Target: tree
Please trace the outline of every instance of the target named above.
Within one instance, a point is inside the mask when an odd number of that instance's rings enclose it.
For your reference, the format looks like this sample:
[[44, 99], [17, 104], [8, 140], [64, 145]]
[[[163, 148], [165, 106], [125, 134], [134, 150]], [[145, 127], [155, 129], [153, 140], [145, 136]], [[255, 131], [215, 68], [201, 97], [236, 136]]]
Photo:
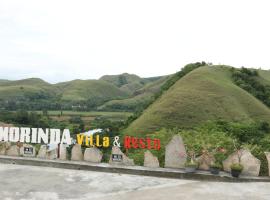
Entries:
[[20, 110], [16, 112], [15, 121], [20, 124], [27, 124], [29, 123], [29, 119], [28, 112], [24, 110]]
[[83, 122], [80, 116], [72, 116], [69, 121], [70, 123], [79, 124], [83, 123]]

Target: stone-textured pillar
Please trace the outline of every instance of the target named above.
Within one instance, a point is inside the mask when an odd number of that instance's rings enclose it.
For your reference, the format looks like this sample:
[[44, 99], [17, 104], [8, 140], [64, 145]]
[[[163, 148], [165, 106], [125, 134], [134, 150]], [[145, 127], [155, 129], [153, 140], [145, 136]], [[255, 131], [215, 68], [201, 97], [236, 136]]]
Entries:
[[6, 154], [9, 156], [19, 156], [20, 155], [19, 152], [19, 147], [16, 145], [12, 145], [12, 146], [8, 148]]
[[[109, 162], [111, 164], [127, 165], [134, 165], [134, 160], [129, 158], [121, 151], [119, 147], [115, 146], [114, 147], [113, 145], [112, 150]], [[122, 159], [116, 160], [112, 157], [115, 156], [120, 156], [118, 157]]]
[[89, 162], [100, 163], [102, 159], [103, 155], [101, 151], [98, 148], [94, 147], [92, 148], [86, 148], [84, 154], [84, 160]]
[[67, 146], [66, 144], [60, 144], [60, 150], [59, 155], [60, 153], [59, 158], [61, 160], [67, 160], [67, 148], [66, 150]]
[[269, 177], [270, 175], [270, 152], [265, 152], [265, 153], [268, 163]]
[[158, 158], [153, 155], [148, 149], [144, 154], [144, 166], [147, 167], [157, 168], [159, 167], [159, 163]]
[[237, 151], [230, 155], [227, 159], [223, 161], [223, 165], [224, 171], [230, 172], [231, 170], [230, 168], [231, 164], [235, 163], [239, 163], [239, 156], [240, 158], [240, 162], [243, 166], [244, 167], [242, 173], [243, 175], [250, 176], [259, 176], [260, 168], [261, 163], [260, 160], [253, 156], [249, 150], [245, 149], [240, 149], [242, 150]]
[[186, 161], [187, 155], [186, 151], [185, 146], [181, 137], [182, 136], [176, 135], [175, 134], [169, 143], [165, 148], [166, 148], [165, 153], [165, 167], [172, 168], [184, 168], [185, 163]]
[[47, 145], [41, 145], [39, 150], [38, 153], [37, 158], [44, 159], [46, 159], [47, 155]]
[[71, 160], [76, 161], [81, 161], [83, 160], [83, 156], [82, 152], [81, 145], [77, 144], [75, 144], [72, 149], [71, 156]]
[[1, 140], [0, 145], [0, 155], [6, 155], [7, 149], [10, 148], [11, 144], [10, 142], [2, 142]]

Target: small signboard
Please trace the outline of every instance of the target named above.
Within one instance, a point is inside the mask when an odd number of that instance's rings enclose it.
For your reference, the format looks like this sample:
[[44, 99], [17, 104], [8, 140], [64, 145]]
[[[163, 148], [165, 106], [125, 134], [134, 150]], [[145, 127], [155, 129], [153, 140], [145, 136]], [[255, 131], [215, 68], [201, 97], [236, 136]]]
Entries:
[[112, 154], [112, 161], [115, 162], [122, 162], [123, 160], [123, 155], [119, 154]]
[[29, 155], [33, 155], [34, 152], [33, 147], [24, 147], [24, 154]]

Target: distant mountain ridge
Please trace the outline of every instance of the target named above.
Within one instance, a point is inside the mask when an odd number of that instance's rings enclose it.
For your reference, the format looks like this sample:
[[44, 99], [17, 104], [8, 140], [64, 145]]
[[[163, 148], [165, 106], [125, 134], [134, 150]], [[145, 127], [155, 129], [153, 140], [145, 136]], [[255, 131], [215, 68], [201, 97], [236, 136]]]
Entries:
[[[162, 77], [146, 78], [141, 78], [136, 75], [125, 73], [118, 75], [106, 75], [97, 80], [75, 80], [53, 84], [51, 84], [39, 78], [32, 78], [12, 81], [8, 80], [0, 80], [0, 108], [5, 109], [17, 109], [21, 108], [32, 109], [70, 109], [74, 108], [92, 110], [111, 100], [119, 100], [133, 97], [136, 92], [149, 84], [158, 80]], [[109, 110], [112, 108], [104, 106], [104, 109]], [[134, 106], [128, 110], [136, 109]]]

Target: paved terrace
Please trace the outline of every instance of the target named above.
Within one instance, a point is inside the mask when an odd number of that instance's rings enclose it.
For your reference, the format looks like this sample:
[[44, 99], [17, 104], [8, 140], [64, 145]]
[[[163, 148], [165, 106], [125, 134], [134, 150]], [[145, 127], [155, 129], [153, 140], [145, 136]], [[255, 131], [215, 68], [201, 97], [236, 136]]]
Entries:
[[90, 171], [65, 169], [48, 167], [30, 166], [26, 165], [0, 164], [0, 199], [5, 200], [81, 200], [139, 200], [205, 200], [209, 200], [213, 199], [218, 200], [270, 200], [270, 183], [260, 182], [231, 183], [227, 182], [211, 182], [194, 180], [174, 179], [152, 177], [114, 173], [109, 173]]
[[222, 172], [218, 175], [213, 175], [207, 171], [198, 171], [195, 173], [187, 173], [182, 169], [160, 168], [150, 168], [139, 166], [132, 166], [112, 165], [105, 163], [92, 163], [84, 161], [71, 161], [53, 160], [49, 160], [34, 158], [21, 157], [1, 156], [0, 154], [0, 163], [12, 164], [25, 165], [37, 166], [58, 168], [82, 170], [103, 172], [112, 173], [126, 174], [147, 176], [167, 178], [183, 179], [190, 180], [211, 181], [234, 182], [270, 182], [270, 177], [254, 177], [240, 176], [240, 178], [234, 178], [228, 173]]

